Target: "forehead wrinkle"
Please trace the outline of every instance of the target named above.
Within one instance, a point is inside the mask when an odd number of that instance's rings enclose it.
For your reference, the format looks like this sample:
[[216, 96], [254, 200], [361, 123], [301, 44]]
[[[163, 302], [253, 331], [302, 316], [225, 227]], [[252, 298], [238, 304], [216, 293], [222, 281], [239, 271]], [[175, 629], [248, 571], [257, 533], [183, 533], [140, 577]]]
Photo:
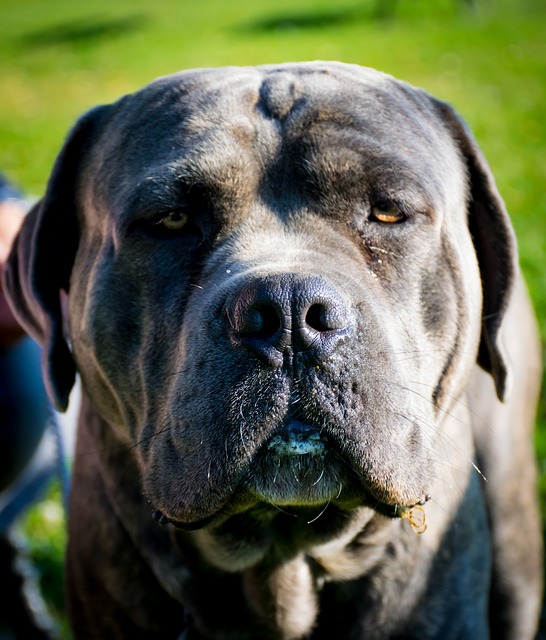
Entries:
[[401, 195], [405, 191], [429, 202], [434, 202], [433, 194], [441, 187], [432, 172], [427, 172], [425, 181], [422, 173], [417, 170], [408, 153], [393, 152], [388, 148], [374, 140], [366, 141], [366, 144], [354, 144], [354, 139], [352, 147], [332, 145], [325, 147], [311, 146], [308, 152], [300, 161], [308, 182], [321, 191], [325, 190], [329, 196], [344, 199], [354, 196], [361, 197], [375, 191], [385, 196]]
[[169, 164], [171, 169], [182, 179], [191, 183], [224, 185], [228, 187], [239, 183], [244, 175], [249, 180], [255, 171], [257, 150], [255, 145], [257, 124], [249, 115], [234, 108], [230, 116], [225, 115], [217, 122], [209, 120], [195, 129], [184, 127], [182, 135], [177, 141], [179, 145], [178, 157], [174, 157]]
[[202, 148], [192, 152], [191, 156], [172, 161], [167, 168], [172, 179], [186, 185], [190, 188], [197, 185], [212, 189], [229, 190], [240, 187], [244, 176], [249, 174], [250, 164], [244, 153], [218, 153], [217, 146], [209, 152]]
[[133, 190], [128, 203], [130, 207], [141, 205], [152, 205], [166, 202], [173, 203], [183, 195], [190, 195], [193, 187], [215, 187], [218, 183], [214, 175], [208, 172], [198, 165], [191, 162], [181, 161], [175, 161], [166, 166], [154, 170], [140, 180]]

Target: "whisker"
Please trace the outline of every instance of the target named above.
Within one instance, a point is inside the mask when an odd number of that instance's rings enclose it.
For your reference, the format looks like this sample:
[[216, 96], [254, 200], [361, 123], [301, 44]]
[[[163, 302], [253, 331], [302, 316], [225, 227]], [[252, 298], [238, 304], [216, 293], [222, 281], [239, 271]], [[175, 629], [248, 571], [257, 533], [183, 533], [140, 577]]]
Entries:
[[471, 462], [472, 465], [476, 471], [482, 478], [485, 482], [488, 482], [488, 480], [481, 470], [480, 470], [474, 462]]
[[320, 475], [317, 479], [312, 485], [312, 486], [316, 486], [320, 481], [323, 477], [325, 472], [324, 467], [321, 471]]
[[317, 516], [311, 520], [307, 522], [308, 525], [311, 524], [319, 519], [325, 512], [329, 506], [330, 505], [330, 501], [329, 499], [325, 506]]
[[[478, 421], [483, 425], [487, 425], [487, 421], [483, 417], [478, 414], [467, 404], [461, 400], [461, 398], [454, 396], [450, 394], [446, 394], [446, 397], [453, 401], [454, 403], [468, 411], [472, 418], [474, 418]], [[410, 384], [415, 384], [427, 387], [434, 390], [434, 386], [420, 381], [409, 381]], [[448, 411], [443, 411], [446, 415], [457, 418]], [[406, 387], [401, 387], [409, 391], [413, 391], [410, 389], [407, 389]], [[418, 395], [418, 393], [414, 391]]]
[[298, 514], [291, 513], [286, 511], [277, 505], [272, 503], [271, 502], [271, 506], [272, 506], [280, 512], [284, 514], [294, 518], [298, 518], [299, 517]]

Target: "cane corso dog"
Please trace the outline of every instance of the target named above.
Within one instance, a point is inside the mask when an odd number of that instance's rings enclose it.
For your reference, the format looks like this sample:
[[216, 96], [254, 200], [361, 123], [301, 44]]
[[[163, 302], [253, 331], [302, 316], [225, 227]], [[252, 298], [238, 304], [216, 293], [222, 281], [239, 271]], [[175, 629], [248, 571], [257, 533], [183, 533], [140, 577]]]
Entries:
[[226, 640], [529, 639], [534, 636], [541, 599], [542, 552], [531, 435], [541, 370], [535, 321], [519, 270], [513, 230], [488, 165], [466, 127], [448, 104], [380, 72], [352, 65], [318, 62], [275, 66], [191, 70], [158, 79], [141, 90], [85, 114], [71, 132], [57, 160], [45, 195], [28, 216], [11, 253], [5, 284], [22, 325], [44, 345], [44, 376], [55, 407], [65, 410], [77, 372], [83, 388], [71, 491], [67, 572], [68, 612], [76, 639], [180, 638]]

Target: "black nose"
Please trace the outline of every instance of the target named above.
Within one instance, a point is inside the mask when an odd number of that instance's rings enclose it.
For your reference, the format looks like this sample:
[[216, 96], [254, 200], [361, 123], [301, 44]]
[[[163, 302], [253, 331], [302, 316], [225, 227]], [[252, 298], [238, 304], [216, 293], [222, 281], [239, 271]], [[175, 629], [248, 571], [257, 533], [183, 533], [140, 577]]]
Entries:
[[282, 274], [258, 278], [247, 284], [230, 300], [226, 307], [232, 341], [239, 346], [243, 346], [264, 362], [273, 366], [280, 366], [284, 361], [284, 355], [304, 352], [313, 360], [317, 362], [328, 356], [339, 342], [350, 330], [349, 311], [340, 296], [333, 287], [320, 277], [308, 277], [291, 274]]

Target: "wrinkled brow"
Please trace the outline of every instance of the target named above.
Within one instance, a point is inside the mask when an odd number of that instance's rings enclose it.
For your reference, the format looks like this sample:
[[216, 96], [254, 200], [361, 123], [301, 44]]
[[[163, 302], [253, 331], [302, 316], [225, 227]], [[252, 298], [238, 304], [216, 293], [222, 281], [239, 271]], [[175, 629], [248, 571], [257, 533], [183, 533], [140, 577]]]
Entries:
[[200, 155], [198, 162], [188, 158], [152, 168], [134, 187], [121, 208], [123, 219], [129, 219], [139, 212], [168, 210], [184, 204], [195, 204], [216, 203], [216, 207], [231, 204], [235, 201], [241, 201], [253, 191], [252, 172], [244, 170], [243, 161], [228, 157], [219, 162], [217, 158], [208, 159]]
[[205, 180], [202, 174], [187, 167], [182, 168], [172, 166], [155, 170], [140, 180], [132, 190], [123, 207], [123, 217], [130, 216], [134, 211], [164, 210], [172, 208], [191, 197], [191, 192], [195, 189], [202, 190]]

